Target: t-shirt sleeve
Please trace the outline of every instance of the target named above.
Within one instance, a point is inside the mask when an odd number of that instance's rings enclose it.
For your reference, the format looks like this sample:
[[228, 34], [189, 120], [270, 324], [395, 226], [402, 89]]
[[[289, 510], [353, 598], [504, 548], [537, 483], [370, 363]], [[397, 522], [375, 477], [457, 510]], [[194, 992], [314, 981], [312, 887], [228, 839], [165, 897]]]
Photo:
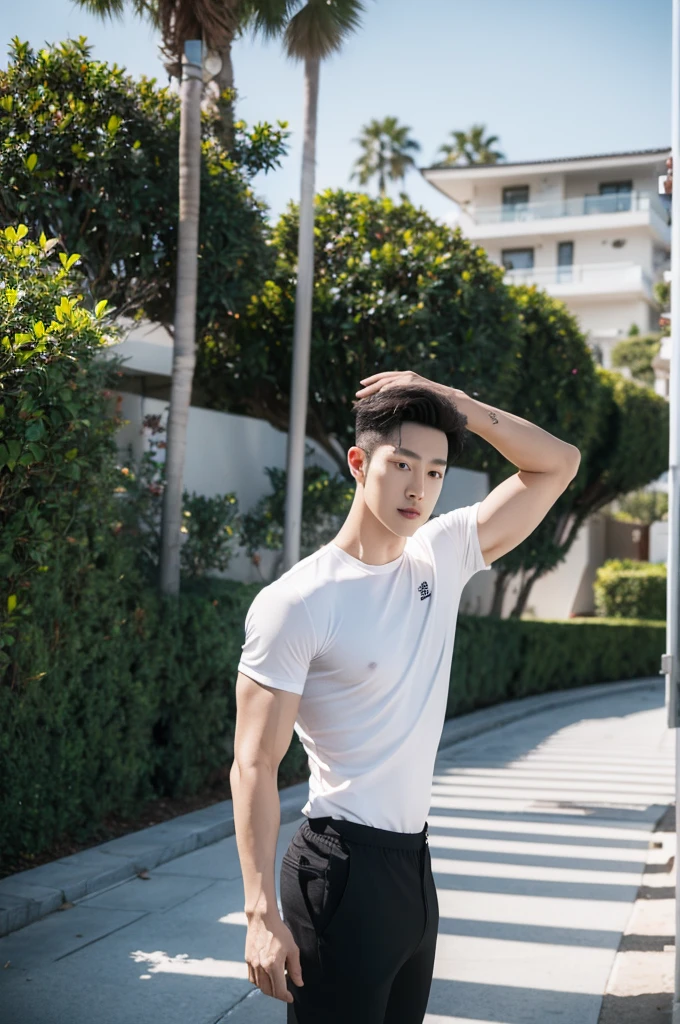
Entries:
[[285, 588], [274, 583], [258, 592], [247, 613], [245, 627], [245, 641], [237, 670], [257, 681], [271, 687], [299, 694], [303, 693], [310, 663], [316, 652], [316, 640], [314, 626], [303, 597], [289, 588]]
[[491, 569], [491, 565], [486, 565], [479, 541], [477, 521], [478, 511], [481, 501], [471, 505], [452, 510], [436, 517], [422, 528], [427, 530], [437, 563], [445, 563], [453, 557], [461, 568], [463, 586], [475, 572]]

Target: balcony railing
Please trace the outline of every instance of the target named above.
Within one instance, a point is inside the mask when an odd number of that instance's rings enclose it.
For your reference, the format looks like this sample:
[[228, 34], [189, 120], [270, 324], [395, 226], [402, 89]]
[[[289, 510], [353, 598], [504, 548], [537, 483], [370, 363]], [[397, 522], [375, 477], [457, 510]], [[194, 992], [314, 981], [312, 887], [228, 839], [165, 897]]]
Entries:
[[583, 264], [507, 270], [504, 279], [506, 284], [521, 284], [534, 285], [548, 289], [552, 286], [575, 286], [591, 292], [624, 291], [636, 291], [641, 289], [648, 293], [652, 291], [652, 278], [641, 266], [626, 262], [614, 263]]
[[476, 207], [467, 211], [474, 221], [479, 224], [502, 222], [519, 222], [546, 219], [626, 212], [646, 212], [653, 209], [666, 224], [670, 222], [669, 211], [656, 194], [644, 191], [632, 191], [623, 193], [599, 195], [586, 195], [564, 199]]

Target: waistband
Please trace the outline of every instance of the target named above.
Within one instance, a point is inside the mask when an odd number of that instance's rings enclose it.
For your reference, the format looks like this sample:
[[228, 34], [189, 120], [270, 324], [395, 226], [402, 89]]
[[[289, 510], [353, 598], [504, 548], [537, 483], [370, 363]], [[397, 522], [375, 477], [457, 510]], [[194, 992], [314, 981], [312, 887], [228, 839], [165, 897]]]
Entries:
[[422, 831], [417, 833], [404, 833], [381, 829], [356, 822], [328, 817], [307, 818], [303, 823], [302, 828], [306, 826], [314, 834], [318, 836], [337, 836], [346, 838], [351, 842], [370, 846], [417, 850], [423, 848], [428, 843], [428, 823], [426, 822]]

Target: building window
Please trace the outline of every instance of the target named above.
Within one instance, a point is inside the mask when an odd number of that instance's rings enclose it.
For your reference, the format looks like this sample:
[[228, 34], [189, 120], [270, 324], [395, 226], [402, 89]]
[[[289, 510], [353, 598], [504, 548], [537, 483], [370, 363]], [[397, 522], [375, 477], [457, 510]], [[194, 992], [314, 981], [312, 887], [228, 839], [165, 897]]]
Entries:
[[599, 188], [599, 195], [598, 212], [623, 212], [632, 210], [632, 180], [626, 180], [624, 181], [619, 181], [600, 183]]
[[557, 282], [571, 281], [573, 276], [572, 270], [573, 266], [574, 246], [573, 241], [563, 241], [558, 243], [557, 250]]
[[518, 220], [525, 219], [528, 210], [529, 198], [529, 185], [522, 186], [514, 186], [503, 188], [502, 195], [502, 220]]
[[522, 248], [520, 249], [504, 249], [501, 256], [502, 264], [507, 270], [528, 270], [534, 267], [534, 248]]

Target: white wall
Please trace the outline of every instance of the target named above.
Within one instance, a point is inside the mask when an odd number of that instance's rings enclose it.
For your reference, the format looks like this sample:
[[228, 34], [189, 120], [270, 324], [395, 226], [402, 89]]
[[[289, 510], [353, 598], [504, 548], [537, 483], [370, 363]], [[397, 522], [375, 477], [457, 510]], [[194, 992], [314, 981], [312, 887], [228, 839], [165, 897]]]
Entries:
[[[651, 236], [642, 229], [621, 231], [595, 232], [571, 231], [568, 224], [569, 218], [563, 220], [563, 230], [551, 233], [549, 238], [542, 234], [531, 233], [532, 222], [527, 222], [527, 232], [520, 238], [500, 238], [481, 243], [492, 261], [501, 263], [503, 250], [517, 248], [534, 248], [534, 264], [536, 268], [556, 267], [558, 260], [558, 242], [571, 241], [574, 245], [573, 264], [630, 264], [640, 265], [648, 274], [653, 275], [653, 242]], [[621, 247], [612, 247], [612, 241], [624, 238], [626, 243]]]
[[666, 563], [668, 558], [668, 521], [656, 521], [650, 525], [649, 538], [649, 561], [657, 563]]

